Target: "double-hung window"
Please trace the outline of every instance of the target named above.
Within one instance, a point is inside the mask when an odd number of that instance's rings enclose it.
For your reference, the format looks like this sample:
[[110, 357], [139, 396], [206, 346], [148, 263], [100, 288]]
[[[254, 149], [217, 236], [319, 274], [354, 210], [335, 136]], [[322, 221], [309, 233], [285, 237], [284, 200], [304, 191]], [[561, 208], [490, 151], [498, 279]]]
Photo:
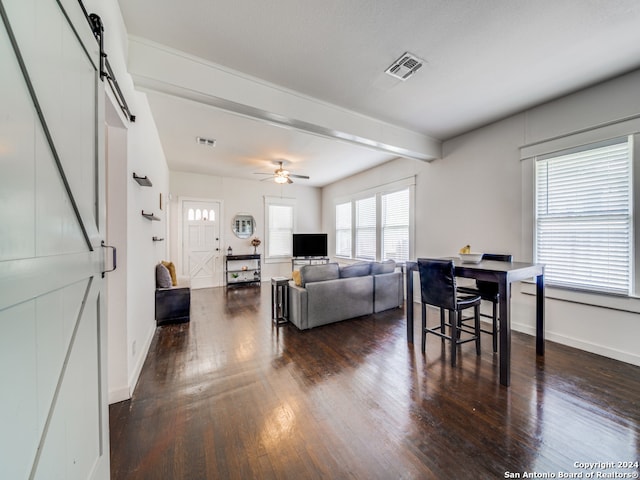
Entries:
[[355, 201], [356, 209], [355, 238], [355, 254], [356, 258], [366, 260], [376, 260], [376, 197], [374, 196]]
[[548, 284], [576, 289], [627, 295], [631, 293], [633, 271], [632, 258], [633, 223], [632, 160], [631, 137], [624, 137], [537, 157], [535, 164], [535, 261], [545, 264], [545, 279]]
[[409, 189], [403, 189], [403, 190], [387, 194], [381, 195], [381, 224], [382, 232], [381, 236], [382, 260], [392, 259], [396, 261], [407, 261], [409, 258], [409, 234], [410, 230], [409, 215]]
[[351, 202], [347, 202], [336, 205], [336, 256], [347, 257], [351, 257], [352, 243], [352, 211]]

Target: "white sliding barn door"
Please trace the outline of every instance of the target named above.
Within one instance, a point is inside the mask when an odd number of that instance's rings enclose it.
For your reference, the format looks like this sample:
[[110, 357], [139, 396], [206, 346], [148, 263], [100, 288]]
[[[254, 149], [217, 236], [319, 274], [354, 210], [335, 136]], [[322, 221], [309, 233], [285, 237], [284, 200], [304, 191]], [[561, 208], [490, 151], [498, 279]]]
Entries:
[[0, 0], [0, 273], [0, 479], [107, 479], [109, 475], [109, 448], [106, 379], [106, 340], [102, 270], [105, 256], [101, 243], [104, 229], [103, 184], [104, 152], [103, 87], [99, 77], [99, 51], [79, 4], [74, 0]]

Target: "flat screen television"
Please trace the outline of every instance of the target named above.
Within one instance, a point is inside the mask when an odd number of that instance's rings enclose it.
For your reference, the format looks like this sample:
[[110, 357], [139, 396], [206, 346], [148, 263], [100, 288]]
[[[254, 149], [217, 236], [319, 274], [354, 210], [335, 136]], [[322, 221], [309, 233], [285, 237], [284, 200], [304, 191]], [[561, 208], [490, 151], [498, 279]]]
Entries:
[[293, 234], [293, 257], [327, 257], [328, 253], [327, 240], [327, 233], [321, 234]]

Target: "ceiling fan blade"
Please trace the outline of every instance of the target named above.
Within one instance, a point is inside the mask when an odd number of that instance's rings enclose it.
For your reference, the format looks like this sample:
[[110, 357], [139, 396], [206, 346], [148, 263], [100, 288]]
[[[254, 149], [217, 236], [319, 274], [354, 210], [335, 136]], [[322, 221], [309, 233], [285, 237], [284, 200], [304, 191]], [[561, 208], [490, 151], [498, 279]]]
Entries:
[[292, 184], [294, 182], [290, 179], [292, 178], [287, 177], [287, 182], [288, 184]]
[[310, 177], [309, 176], [293, 174], [289, 174], [290, 177], [305, 179], [310, 179]]
[[262, 175], [268, 175], [272, 176], [273, 174], [274, 173], [260, 172], [253, 172], [253, 174]]

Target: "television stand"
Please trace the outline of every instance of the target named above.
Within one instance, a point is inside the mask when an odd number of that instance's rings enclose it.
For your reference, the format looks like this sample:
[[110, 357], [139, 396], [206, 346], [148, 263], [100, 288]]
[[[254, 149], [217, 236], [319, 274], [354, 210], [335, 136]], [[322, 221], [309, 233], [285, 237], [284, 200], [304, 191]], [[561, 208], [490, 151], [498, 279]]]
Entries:
[[296, 270], [296, 266], [300, 267], [301, 266], [306, 265], [325, 264], [329, 263], [330, 259], [329, 257], [292, 257], [292, 270]]

